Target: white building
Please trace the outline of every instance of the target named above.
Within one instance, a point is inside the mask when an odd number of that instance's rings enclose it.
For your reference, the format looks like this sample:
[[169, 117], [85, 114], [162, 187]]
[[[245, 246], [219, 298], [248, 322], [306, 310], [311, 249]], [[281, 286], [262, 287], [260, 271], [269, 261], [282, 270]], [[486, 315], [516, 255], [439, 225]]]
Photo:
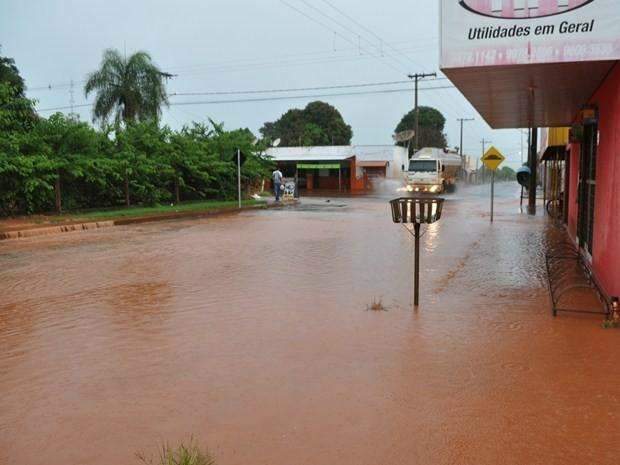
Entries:
[[268, 149], [266, 155], [273, 159], [286, 177], [297, 177], [300, 189], [315, 190], [361, 191], [372, 189], [373, 179], [382, 178], [402, 180], [404, 171], [408, 164], [408, 154], [406, 148], [392, 145], [354, 145], [350, 146], [300, 147], [281, 147]]

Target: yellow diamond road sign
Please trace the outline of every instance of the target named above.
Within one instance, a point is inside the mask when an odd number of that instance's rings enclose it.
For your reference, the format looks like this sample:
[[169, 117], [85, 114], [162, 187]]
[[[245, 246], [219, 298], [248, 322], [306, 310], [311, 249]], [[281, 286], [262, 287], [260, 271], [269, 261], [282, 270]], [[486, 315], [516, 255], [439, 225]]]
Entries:
[[492, 146], [488, 149], [484, 155], [481, 160], [487, 169], [494, 171], [502, 164], [505, 158], [498, 149]]

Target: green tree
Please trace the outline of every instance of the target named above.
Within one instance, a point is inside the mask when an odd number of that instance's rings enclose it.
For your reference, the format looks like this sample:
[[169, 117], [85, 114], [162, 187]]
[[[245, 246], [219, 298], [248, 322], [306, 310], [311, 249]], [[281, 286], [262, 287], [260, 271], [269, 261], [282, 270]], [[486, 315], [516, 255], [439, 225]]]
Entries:
[[[446, 121], [444, 116], [436, 109], [431, 107], [419, 106], [419, 121], [418, 148], [428, 147], [445, 148], [447, 145], [446, 135], [444, 133], [444, 129]], [[396, 133], [409, 130], [415, 130], [415, 110], [412, 110], [404, 116], [398, 124], [395, 130]], [[409, 144], [410, 149], [410, 156], [413, 155], [414, 147], [414, 143]], [[406, 143], [397, 143], [397, 145], [405, 146], [409, 145]]]
[[168, 162], [170, 148], [169, 143], [170, 130], [166, 127], [161, 128], [153, 121], [146, 121], [129, 125], [125, 129], [117, 131], [116, 136], [117, 150], [115, 156], [122, 168], [124, 183], [125, 205], [129, 206], [133, 203], [153, 205], [164, 201], [169, 202], [172, 198], [167, 188], [172, 175], [172, 169]]
[[36, 114], [34, 110], [34, 101], [26, 98], [25, 93], [25, 84], [13, 59], [0, 56], [0, 133], [6, 133], [7, 131], [22, 130], [30, 129], [36, 120]]
[[242, 166], [241, 173], [242, 183], [247, 187], [268, 176], [273, 166], [272, 162], [261, 157], [260, 152], [265, 148], [254, 144], [256, 138], [248, 128], [229, 131], [225, 131], [222, 125], [213, 123], [213, 136], [209, 140], [209, 151], [219, 155], [219, 160], [224, 165], [219, 165], [221, 170], [217, 177], [217, 190], [222, 198], [234, 198], [236, 194], [236, 184], [237, 150], [241, 150], [242, 158]]
[[[158, 125], [155, 119], [138, 117], [129, 124], [103, 127], [99, 130], [74, 118], [58, 113], [46, 119], [35, 115], [33, 102], [23, 96], [19, 82], [12, 77], [0, 81], [0, 216], [25, 214], [137, 204], [154, 204], [173, 201], [235, 198], [237, 194], [237, 149], [242, 151], [242, 186], [248, 187], [256, 185], [270, 173], [273, 163], [261, 156], [265, 148], [248, 129], [225, 130], [222, 124], [194, 124], [177, 131]], [[310, 135], [317, 129], [307, 125]]]
[[[83, 182], [88, 172], [92, 167], [92, 162], [98, 155], [100, 147], [99, 143], [100, 135], [88, 124], [66, 116], [61, 113], [56, 113], [49, 118], [41, 120], [32, 133], [39, 142], [39, 154], [45, 154], [49, 162], [48, 167], [53, 174], [55, 198], [54, 202], [56, 213], [61, 213], [63, 209], [63, 197], [70, 200], [69, 208], [76, 208], [81, 206], [85, 203], [82, 199], [82, 189], [74, 189], [78, 186], [83, 188]], [[63, 195], [63, 186], [68, 184], [74, 187], [70, 195]]]
[[514, 170], [508, 166], [505, 166], [498, 170], [497, 175], [497, 179], [504, 181], [516, 181], [516, 174], [515, 170]]
[[113, 114], [116, 125], [150, 120], [158, 121], [161, 115], [161, 107], [168, 104], [164, 80], [172, 76], [161, 71], [152, 61], [150, 55], [145, 52], [138, 52], [127, 58], [123, 56], [117, 50], [109, 49], [104, 52], [102, 61], [99, 69], [89, 75], [85, 87], [86, 97], [92, 92], [96, 93], [93, 115], [93, 121], [98, 121], [105, 124]]
[[25, 84], [23, 79], [19, 73], [19, 71], [15, 64], [14, 59], [0, 56], [0, 83], [4, 83], [8, 84], [15, 89], [16, 96], [25, 97]]
[[317, 101], [309, 104], [303, 110], [297, 109], [291, 109], [274, 122], [266, 122], [260, 131], [262, 136], [267, 140], [282, 139], [282, 146], [316, 146], [339, 145], [350, 145], [353, 134], [351, 127], [347, 125], [339, 111], [332, 106], [324, 102]]

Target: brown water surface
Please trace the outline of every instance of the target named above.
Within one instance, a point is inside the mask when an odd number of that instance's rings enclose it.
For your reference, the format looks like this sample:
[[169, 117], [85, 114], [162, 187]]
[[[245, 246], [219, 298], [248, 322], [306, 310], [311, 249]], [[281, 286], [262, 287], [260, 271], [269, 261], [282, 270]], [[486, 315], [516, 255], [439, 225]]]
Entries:
[[[221, 465], [374, 464], [618, 464], [620, 455], [619, 332], [602, 330], [597, 317], [551, 316], [545, 286], [543, 250], [559, 233], [542, 219], [520, 215], [514, 187], [500, 186], [495, 225], [488, 224], [486, 188], [465, 189], [448, 197], [443, 220], [429, 229], [422, 241], [422, 308], [411, 311], [411, 237], [391, 222], [385, 198], [308, 200], [297, 207], [204, 220], [171, 222], [0, 243], [0, 464], [133, 464], [135, 451], [155, 452], [159, 442], [195, 438], [212, 449]], [[367, 305], [381, 297], [388, 312], [366, 312]]]

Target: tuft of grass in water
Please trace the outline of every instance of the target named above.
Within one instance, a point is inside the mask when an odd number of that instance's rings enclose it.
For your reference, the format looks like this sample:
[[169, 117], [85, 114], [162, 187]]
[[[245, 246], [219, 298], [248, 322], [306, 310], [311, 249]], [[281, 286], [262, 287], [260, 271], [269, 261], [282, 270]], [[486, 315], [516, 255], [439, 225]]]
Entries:
[[372, 302], [368, 305], [367, 306], [367, 311], [382, 312], [387, 312], [388, 308], [383, 304], [382, 298], [377, 299], [373, 298]]
[[182, 443], [176, 447], [172, 447], [168, 444], [164, 444], [161, 448], [158, 459], [146, 457], [143, 453], [137, 453], [136, 455], [139, 461], [146, 465], [216, 465], [215, 459], [207, 452], [203, 452], [192, 438], [187, 444]]

